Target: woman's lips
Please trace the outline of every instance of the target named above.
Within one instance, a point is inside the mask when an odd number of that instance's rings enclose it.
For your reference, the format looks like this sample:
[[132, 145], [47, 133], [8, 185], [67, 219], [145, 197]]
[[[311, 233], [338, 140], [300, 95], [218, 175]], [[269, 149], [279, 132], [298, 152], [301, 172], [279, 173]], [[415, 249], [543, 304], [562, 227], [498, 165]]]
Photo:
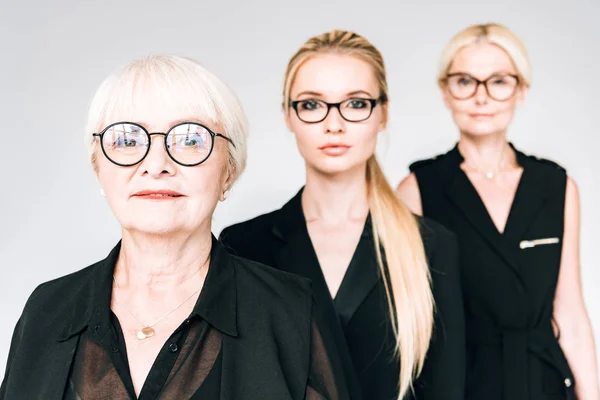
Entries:
[[181, 193], [175, 191], [169, 190], [143, 190], [135, 193], [132, 197], [143, 199], [154, 200], [171, 200], [183, 197]]
[[483, 120], [490, 119], [494, 117], [494, 114], [486, 113], [477, 113], [473, 114], [469, 114], [469, 115], [472, 119], [479, 120]]
[[351, 146], [339, 143], [333, 144], [334, 143], [329, 143], [320, 147], [318, 149], [327, 155], [332, 156], [340, 156], [344, 154], [349, 150]]

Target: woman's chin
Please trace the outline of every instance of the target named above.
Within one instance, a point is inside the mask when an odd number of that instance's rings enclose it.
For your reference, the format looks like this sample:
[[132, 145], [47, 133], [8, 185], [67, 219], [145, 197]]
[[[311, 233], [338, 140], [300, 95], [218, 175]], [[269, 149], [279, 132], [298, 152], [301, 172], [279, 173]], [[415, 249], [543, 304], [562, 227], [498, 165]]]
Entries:
[[356, 169], [365, 165], [366, 161], [364, 160], [359, 160], [348, 158], [340, 157], [338, 158], [330, 158], [323, 160], [319, 160], [320, 162], [313, 164], [312, 168], [318, 172], [323, 175], [336, 175], [345, 173]]
[[171, 219], [172, 220], [163, 220], [155, 218], [142, 221], [138, 221], [122, 224], [123, 229], [131, 233], [143, 234], [153, 236], [169, 236], [181, 232], [190, 230], [190, 227], [185, 224], [177, 223]]
[[462, 130], [467, 135], [474, 137], [482, 137], [495, 135], [504, 131], [496, 126], [475, 126], [473, 127], [468, 127]]

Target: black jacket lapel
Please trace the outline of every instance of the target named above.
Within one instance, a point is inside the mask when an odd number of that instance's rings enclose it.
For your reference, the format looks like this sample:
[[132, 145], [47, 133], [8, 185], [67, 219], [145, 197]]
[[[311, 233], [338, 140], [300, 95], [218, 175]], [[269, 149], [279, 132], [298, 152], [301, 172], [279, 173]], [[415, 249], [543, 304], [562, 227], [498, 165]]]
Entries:
[[308, 233], [304, 216], [301, 204], [301, 195], [303, 188], [288, 203], [284, 205], [280, 211], [272, 230], [273, 234], [281, 240], [281, 247], [275, 258], [277, 266], [283, 270], [309, 278], [313, 283], [313, 287], [316, 299], [322, 301], [331, 300], [330, 294], [325, 282], [318, 260]]
[[513, 252], [521, 251], [516, 245], [522, 240], [542, 209], [548, 197], [548, 192], [545, 188], [545, 180], [543, 175], [539, 174], [535, 164], [530, 161], [527, 156], [515, 149], [517, 160], [524, 169], [520, 184], [515, 197], [505, 230], [505, 235], [510, 242]]
[[452, 164], [448, 169], [446, 193], [451, 201], [475, 230], [477, 230], [495, 252], [501, 257], [514, 273], [519, 280], [521, 289], [524, 289], [524, 282], [521, 275], [519, 266], [514, 249], [511, 248], [505, 237], [498, 232], [476, 190], [466, 175], [460, 167], [463, 159], [459, 152], [457, 146], [449, 153], [448, 162]]
[[350, 264], [334, 301], [337, 311], [344, 326], [346, 326], [365, 299], [374, 289], [380, 281], [381, 275], [379, 267], [377, 263], [372, 232], [371, 216], [369, 215], [359, 242]]
[[[308, 232], [301, 204], [301, 191], [281, 209], [279, 217], [273, 228], [273, 233], [282, 240], [282, 247], [277, 256], [276, 260], [278, 267], [292, 273], [304, 276], [312, 280], [316, 300], [322, 304], [331, 304], [332, 299]], [[348, 321], [367, 296], [379, 282], [380, 276], [373, 245], [371, 218], [369, 214], [359, 242], [335, 299], [335, 307], [327, 311], [336, 316], [339, 312], [344, 323]]]
[[301, 203], [302, 188], [294, 197], [279, 210], [271, 231], [281, 245], [275, 256], [276, 268], [308, 278], [312, 281], [313, 296], [315, 300], [314, 315], [325, 344], [326, 348], [336, 349], [341, 364], [339, 368], [343, 369], [345, 378], [352, 400], [360, 400], [362, 392], [346, 342], [343, 328], [332, 299], [307, 230], [306, 223]]

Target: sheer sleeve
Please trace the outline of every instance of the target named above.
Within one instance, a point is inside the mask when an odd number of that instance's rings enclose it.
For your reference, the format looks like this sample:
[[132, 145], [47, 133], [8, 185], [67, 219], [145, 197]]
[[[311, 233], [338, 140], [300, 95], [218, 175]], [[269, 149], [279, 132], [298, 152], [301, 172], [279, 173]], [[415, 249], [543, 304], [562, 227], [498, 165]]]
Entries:
[[[332, 340], [331, 335], [327, 336], [320, 328], [316, 318], [319, 314], [320, 310], [316, 306], [313, 298], [313, 310], [311, 324], [310, 368], [306, 390], [305, 400], [346, 400], [350, 399], [349, 389], [347, 383], [342, 364], [342, 358]], [[326, 335], [330, 340], [325, 339]]]
[[346, 399], [346, 397], [340, 397], [341, 388], [337, 386], [344, 381], [339, 373], [335, 371], [331, 357], [336, 355], [330, 354], [324, 343], [323, 338], [315, 320], [313, 316], [311, 323], [311, 358], [310, 367], [305, 400], [339, 400]]

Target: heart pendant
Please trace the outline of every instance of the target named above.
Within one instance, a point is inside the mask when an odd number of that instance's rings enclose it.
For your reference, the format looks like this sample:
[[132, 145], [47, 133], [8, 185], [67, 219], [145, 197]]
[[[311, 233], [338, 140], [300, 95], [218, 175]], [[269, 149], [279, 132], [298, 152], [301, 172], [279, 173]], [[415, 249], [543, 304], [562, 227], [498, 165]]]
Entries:
[[150, 337], [154, 336], [154, 329], [150, 327], [145, 327], [136, 333], [138, 334], [136, 335], [139, 340], [143, 340]]

